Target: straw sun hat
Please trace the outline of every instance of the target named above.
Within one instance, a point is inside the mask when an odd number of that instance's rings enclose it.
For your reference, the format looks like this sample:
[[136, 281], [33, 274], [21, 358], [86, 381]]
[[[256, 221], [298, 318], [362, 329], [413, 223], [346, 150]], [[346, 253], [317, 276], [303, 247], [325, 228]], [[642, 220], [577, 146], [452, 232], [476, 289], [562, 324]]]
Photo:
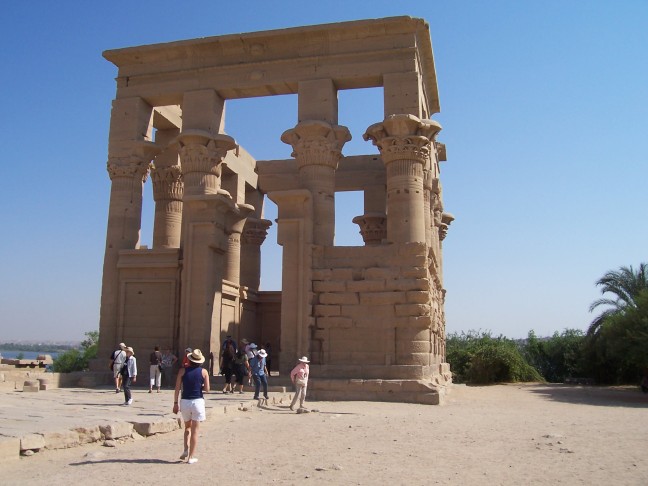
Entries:
[[187, 357], [191, 362], [199, 364], [203, 363], [205, 360], [205, 358], [202, 353], [200, 349], [194, 349], [191, 353], [187, 355]]

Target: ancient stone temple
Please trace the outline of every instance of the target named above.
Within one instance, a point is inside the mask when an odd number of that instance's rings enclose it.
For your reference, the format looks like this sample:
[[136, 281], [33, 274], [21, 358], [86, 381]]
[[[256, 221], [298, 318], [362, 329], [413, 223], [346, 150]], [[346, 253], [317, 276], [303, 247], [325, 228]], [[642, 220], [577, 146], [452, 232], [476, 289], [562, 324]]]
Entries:
[[[218, 355], [226, 335], [273, 344], [273, 366], [284, 379], [300, 355], [311, 358], [310, 397], [440, 403], [451, 374], [445, 360], [444, 291], [442, 273], [442, 243], [453, 216], [443, 211], [440, 162], [445, 160], [445, 147], [435, 139], [442, 127], [430, 117], [440, 111], [429, 27], [421, 18], [397, 17], [196, 39], [106, 51], [103, 56], [118, 67], [116, 98], [112, 105], [107, 168], [111, 184], [100, 320], [100, 355], [107, 356], [120, 340], [147, 353], [157, 344], [178, 351], [191, 346]], [[280, 139], [293, 149], [289, 160], [256, 160], [223, 129], [226, 100], [296, 93], [299, 102], [294, 126], [288, 126]], [[381, 86], [384, 92], [384, 118], [355, 135], [338, 123], [338, 90]], [[335, 194], [339, 191], [364, 191], [364, 213], [354, 218], [365, 244], [359, 247], [334, 246]], [[279, 244], [283, 247], [282, 291], [259, 291], [261, 247], [271, 224], [277, 224]], [[155, 206], [153, 248], [139, 246], [144, 183], [152, 183]], [[344, 144], [353, 137], [365, 137], [368, 155], [344, 157]], [[279, 207], [276, 223], [263, 218], [265, 196]]]

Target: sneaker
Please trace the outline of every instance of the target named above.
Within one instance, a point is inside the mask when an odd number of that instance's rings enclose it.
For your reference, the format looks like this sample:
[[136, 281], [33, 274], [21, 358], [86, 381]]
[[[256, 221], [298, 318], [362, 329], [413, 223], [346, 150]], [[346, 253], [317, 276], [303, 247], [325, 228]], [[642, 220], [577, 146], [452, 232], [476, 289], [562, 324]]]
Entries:
[[233, 394], [234, 392], [234, 390], [232, 390], [228, 393]]
[[189, 464], [194, 464], [198, 462], [198, 459], [194, 457], [190, 458], [187, 462]]
[[266, 395], [264, 395], [264, 398], [267, 400], [270, 398]]
[[181, 460], [185, 460], [187, 458], [188, 454], [188, 450], [184, 450], [184, 451], [180, 457]]
[[120, 391], [119, 387], [118, 389], [117, 387], [115, 390], [116, 393], [119, 393]]
[[244, 393], [241, 389], [241, 391], [239, 391], [239, 394], [243, 394]]
[[125, 402], [120, 405], [122, 406], [127, 406], [130, 404], [127, 402]]
[[254, 396], [253, 398], [254, 400], [258, 400], [260, 398], [258, 396]]
[[130, 398], [126, 403], [127, 405], [131, 405], [133, 402], [132, 398], [131, 400]]

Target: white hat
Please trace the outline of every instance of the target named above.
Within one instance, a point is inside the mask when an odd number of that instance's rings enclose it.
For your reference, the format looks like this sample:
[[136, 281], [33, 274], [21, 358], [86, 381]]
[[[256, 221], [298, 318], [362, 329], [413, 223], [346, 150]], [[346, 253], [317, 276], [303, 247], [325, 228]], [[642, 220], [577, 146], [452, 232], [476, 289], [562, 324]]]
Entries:
[[124, 349], [128, 352], [129, 352], [134, 355], [134, 351], [132, 347], [127, 347]]
[[205, 360], [205, 358], [202, 353], [200, 349], [194, 349], [191, 353], [187, 355], [187, 357], [191, 362], [199, 364], [203, 363]]
[[267, 352], [263, 349], [261, 349], [258, 353], [258, 355], [262, 357], [262, 358], [267, 356]]
[[257, 347], [258, 346], [254, 343], [251, 343], [249, 346], [250, 349], [256, 349]]
[[304, 356], [298, 359], [300, 360], [297, 360], [303, 363], [308, 363], [310, 362], [306, 356]]

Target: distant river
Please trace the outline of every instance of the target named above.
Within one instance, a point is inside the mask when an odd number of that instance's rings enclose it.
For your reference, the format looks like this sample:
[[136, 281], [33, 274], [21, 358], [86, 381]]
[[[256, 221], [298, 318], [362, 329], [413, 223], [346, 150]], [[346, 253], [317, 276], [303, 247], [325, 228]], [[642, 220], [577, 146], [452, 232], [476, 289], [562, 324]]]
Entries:
[[24, 359], [35, 360], [39, 355], [44, 354], [49, 354], [53, 359], [57, 358], [59, 353], [55, 352], [41, 352], [31, 351], [9, 350], [4, 350], [0, 349], [0, 354], [2, 358], [9, 359], [15, 359], [21, 352], [24, 356]]

